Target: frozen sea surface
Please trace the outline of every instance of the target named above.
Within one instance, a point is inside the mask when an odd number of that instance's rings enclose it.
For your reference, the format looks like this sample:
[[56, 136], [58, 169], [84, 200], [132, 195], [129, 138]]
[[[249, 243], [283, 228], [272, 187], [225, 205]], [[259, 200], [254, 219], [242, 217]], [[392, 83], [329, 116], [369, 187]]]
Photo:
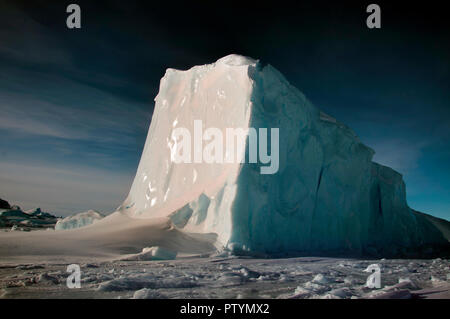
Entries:
[[[148, 298], [152, 299], [167, 298], [320, 298], [344, 299], [369, 298], [450, 298], [450, 259], [417, 260], [413, 259], [373, 260], [308, 257], [282, 259], [222, 258], [192, 258], [167, 261], [121, 261], [85, 264], [81, 264], [81, 289], [67, 289], [66, 282], [68, 276], [66, 264], [34, 264], [0, 265], [0, 297], [5, 298]], [[371, 264], [378, 264], [381, 269], [381, 289], [366, 288], [366, 281], [369, 274], [363, 271]]]

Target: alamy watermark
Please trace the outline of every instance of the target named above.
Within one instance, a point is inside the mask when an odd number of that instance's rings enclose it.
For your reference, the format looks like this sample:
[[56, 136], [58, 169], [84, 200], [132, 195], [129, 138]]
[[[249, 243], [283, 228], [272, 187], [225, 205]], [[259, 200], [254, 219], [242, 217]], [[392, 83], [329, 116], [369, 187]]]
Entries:
[[366, 12], [371, 14], [366, 18], [366, 24], [369, 29], [380, 29], [381, 27], [381, 9], [379, 5], [377, 4], [371, 4], [367, 6], [366, 11]]
[[367, 278], [366, 283], [366, 287], [371, 288], [381, 288], [381, 269], [379, 264], [371, 264], [363, 271], [371, 273]]
[[70, 13], [67, 18], [66, 20], [66, 24], [69, 29], [80, 29], [81, 27], [81, 9], [79, 5], [77, 4], [69, 4], [66, 9], [66, 13]]
[[[66, 20], [66, 24], [69, 29], [81, 29], [81, 7], [77, 4], [69, 4], [66, 9], [66, 13], [70, 13]], [[371, 14], [367, 17], [366, 22], [367, 27], [371, 29], [377, 29], [381, 28], [381, 7], [377, 4], [369, 4], [366, 9], [366, 12]]]
[[279, 168], [279, 128], [270, 128], [270, 144], [268, 141], [269, 137], [267, 128], [225, 128], [225, 137], [221, 129], [212, 127], [203, 130], [203, 122], [200, 120], [194, 120], [194, 126], [193, 137], [189, 129], [182, 127], [175, 128], [172, 132], [168, 145], [170, 149], [170, 153], [171, 161], [175, 163], [245, 163], [246, 159], [246, 144], [248, 147], [248, 162], [267, 164], [266, 166], [261, 165], [260, 170], [260, 174], [275, 174]]
[[79, 265], [77, 264], [71, 264], [67, 266], [67, 272], [70, 273], [66, 281], [66, 284], [69, 289], [77, 288], [81, 288], [81, 270]]

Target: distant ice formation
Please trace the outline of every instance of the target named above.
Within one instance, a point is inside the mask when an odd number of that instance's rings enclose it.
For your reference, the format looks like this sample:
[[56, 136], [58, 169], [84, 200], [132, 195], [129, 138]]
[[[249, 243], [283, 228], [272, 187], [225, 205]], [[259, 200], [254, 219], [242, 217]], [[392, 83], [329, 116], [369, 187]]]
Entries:
[[75, 214], [59, 220], [58, 221], [55, 226], [55, 230], [64, 230], [78, 228], [86, 226], [91, 224], [103, 218], [105, 216], [100, 213], [96, 211], [92, 210], [88, 210], [88, 211]]
[[[448, 244], [442, 233], [426, 217], [411, 210], [406, 203], [405, 185], [401, 175], [390, 168], [372, 162], [374, 151], [362, 143], [351, 129], [315, 107], [273, 67], [239, 55], [229, 55], [209, 65], [196, 66], [186, 71], [168, 69], [161, 82], [149, 131], [137, 172], [129, 194], [118, 210], [136, 218], [170, 217], [176, 227], [193, 232], [216, 233], [218, 246], [239, 253], [349, 254], [398, 255], [419, 254]], [[201, 120], [205, 127], [219, 128], [224, 135], [227, 128], [279, 128], [279, 169], [276, 174], [264, 175], [260, 173], [261, 163], [172, 163], [170, 150], [177, 141], [171, 140], [173, 130], [179, 127], [194, 131], [194, 120]], [[224, 149], [225, 153], [234, 150]]]

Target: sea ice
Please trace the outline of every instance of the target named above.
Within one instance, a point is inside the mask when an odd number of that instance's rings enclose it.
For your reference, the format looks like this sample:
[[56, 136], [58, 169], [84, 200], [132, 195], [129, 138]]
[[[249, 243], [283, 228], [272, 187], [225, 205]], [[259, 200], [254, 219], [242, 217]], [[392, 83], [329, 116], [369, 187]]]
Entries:
[[141, 260], [139, 261], [161, 260], [172, 260], [176, 258], [177, 253], [166, 249], [162, 247], [149, 247], [143, 248], [142, 252], [141, 253], [132, 255], [122, 258], [122, 260], [132, 261], [136, 261]]
[[164, 295], [153, 289], [150, 289], [144, 288], [134, 292], [132, 299], [165, 299], [168, 298]]

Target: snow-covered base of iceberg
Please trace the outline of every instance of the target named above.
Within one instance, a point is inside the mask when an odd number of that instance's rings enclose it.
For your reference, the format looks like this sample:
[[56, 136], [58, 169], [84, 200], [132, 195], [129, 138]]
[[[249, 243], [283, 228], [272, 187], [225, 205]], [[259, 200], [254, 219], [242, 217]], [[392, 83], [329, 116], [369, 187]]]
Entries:
[[155, 251], [151, 251], [157, 258], [162, 256], [168, 258], [170, 252], [180, 257], [205, 254], [206, 253], [213, 253], [217, 250], [214, 245], [216, 238], [216, 234], [199, 234], [183, 232], [175, 228], [168, 218], [134, 219], [121, 213], [116, 212], [90, 225], [80, 228], [58, 231], [52, 230], [28, 232], [0, 232], [0, 263], [27, 263], [34, 262], [59, 263], [68, 263], [95, 262], [121, 259], [131, 254], [140, 254], [145, 247], [160, 247]]
[[59, 220], [58, 221], [55, 226], [55, 230], [64, 230], [78, 228], [86, 226], [92, 224], [97, 221], [103, 218], [105, 216], [94, 210], [89, 210], [89, 211], [78, 213]]

